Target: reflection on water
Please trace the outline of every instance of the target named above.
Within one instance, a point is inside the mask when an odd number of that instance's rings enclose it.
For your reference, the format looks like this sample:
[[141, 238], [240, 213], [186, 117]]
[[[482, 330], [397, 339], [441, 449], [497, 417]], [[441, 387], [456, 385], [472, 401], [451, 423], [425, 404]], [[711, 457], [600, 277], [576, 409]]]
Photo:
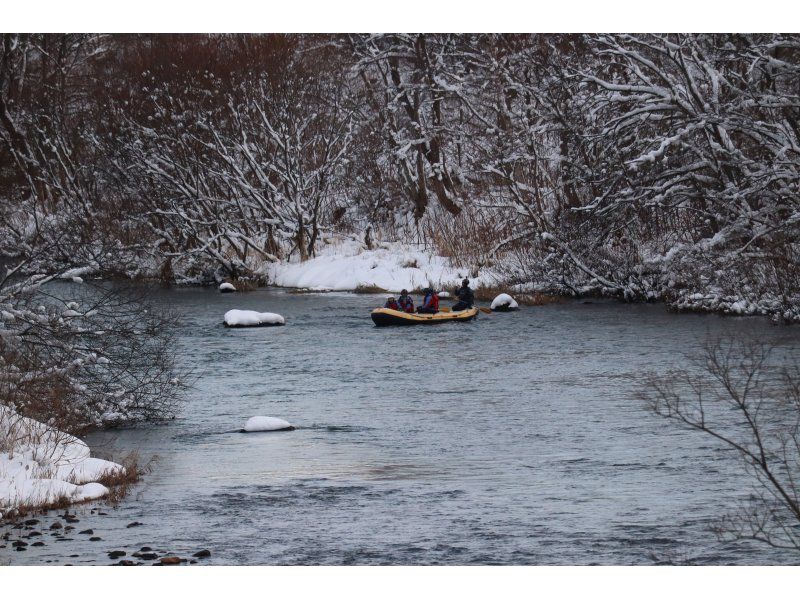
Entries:
[[[222, 295], [209, 289], [158, 290], [158, 300], [181, 315], [181, 358], [202, 375], [178, 419], [170, 425], [95, 434], [88, 440], [101, 454], [136, 449], [145, 457], [158, 455], [157, 465], [129, 499], [103, 517], [79, 507], [84, 522], [102, 541], [47, 542], [43, 547], [0, 555], [13, 563], [108, 562], [107, 551], [145, 546], [187, 552], [209, 547], [215, 564], [637, 564], [680, 559], [695, 563], [791, 563], [793, 557], [758, 545], [719, 545], [707, 529], [712, 521], [748, 493], [750, 482], [730, 453], [701, 436], [675, 427], [649, 414], [632, 397], [640, 372], [685, 365], [685, 354], [698, 352], [707, 335], [737, 330], [776, 340], [792, 352], [800, 346], [800, 329], [772, 326], [764, 320], [668, 314], [662, 306], [570, 303], [479, 317], [476, 322], [428, 328], [373, 328], [368, 311], [383, 298], [351, 295], [294, 295], [278, 290]], [[232, 308], [279, 312], [288, 319], [285, 328], [223, 329], [222, 313]], [[290, 420], [299, 430], [278, 434], [234, 434], [251, 415], [270, 415]], [[134, 519], [144, 525], [126, 528]]]

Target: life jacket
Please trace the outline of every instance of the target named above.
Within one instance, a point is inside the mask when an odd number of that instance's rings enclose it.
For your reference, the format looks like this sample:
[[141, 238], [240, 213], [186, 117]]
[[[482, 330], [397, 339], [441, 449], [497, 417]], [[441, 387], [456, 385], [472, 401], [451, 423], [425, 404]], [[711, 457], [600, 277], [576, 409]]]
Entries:
[[394, 310], [401, 311], [400, 307], [397, 302], [398, 301], [387, 301], [384, 306], [385, 308]]
[[401, 309], [402, 310], [409, 313], [413, 312], [414, 306], [412, 298], [408, 295], [406, 295], [405, 298], [402, 296], [400, 297], [398, 302]]
[[439, 307], [439, 301], [438, 297], [436, 293], [432, 293], [426, 296], [423, 304], [423, 308], [430, 309], [438, 311]]
[[460, 301], [466, 304], [471, 307], [474, 303], [474, 293], [470, 287], [460, 287], [457, 292], [457, 295]]

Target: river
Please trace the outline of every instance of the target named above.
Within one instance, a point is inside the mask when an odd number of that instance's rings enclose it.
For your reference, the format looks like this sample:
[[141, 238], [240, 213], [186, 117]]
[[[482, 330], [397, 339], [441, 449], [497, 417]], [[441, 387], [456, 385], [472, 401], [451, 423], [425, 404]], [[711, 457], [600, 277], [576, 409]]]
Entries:
[[[55, 541], [45, 532], [44, 545], [21, 552], [0, 551], [0, 559], [11, 564], [110, 563], [109, 550], [135, 551], [144, 546], [183, 555], [209, 548], [208, 564], [641, 564], [675, 561], [698, 564], [796, 564], [797, 556], [753, 543], [720, 544], [708, 528], [753, 487], [734, 455], [704, 435], [684, 430], [651, 414], [634, 396], [641, 373], [686, 366], [686, 355], [699, 354], [707, 337], [737, 331], [768, 339], [800, 357], [800, 328], [771, 325], [766, 319], [672, 314], [661, 305], [575, 302], [524, 308], [518, 313], [483, 315], [472, 323], [410, 328], [374, 328], [368, 313], [383, 297], [340, 293], [299, 295], [275, 288], [227, 295], [206, 288], [156, 290], [155, 300], [177, 313], [180, 329], [179, 360], [199, 375], [176, 420], [169, 424], [91, 434], [87, 440], [97, 454], [114, 457], [136, 449], [144, 460], [156, 456], [153, 469], [119, 506], [87, 505], [75, 508], [80, 519], [71, 541]], [[288, 322], [280, 328], [224, 329], [221, 316], [231, 308], [279, 312]], [[294, 432], [243, 434], [234, 432], [252, 415], [280, 416], [298, 427]], [[43, 531], [59, 515], [55, 513], [40, 518]], [[98, 541], [76, 533], [90, 527]]]

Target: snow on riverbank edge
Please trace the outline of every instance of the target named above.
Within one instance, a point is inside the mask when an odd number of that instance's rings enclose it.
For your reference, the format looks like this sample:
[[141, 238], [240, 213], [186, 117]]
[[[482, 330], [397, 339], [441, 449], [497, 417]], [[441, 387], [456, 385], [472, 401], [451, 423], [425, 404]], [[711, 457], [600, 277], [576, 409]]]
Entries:
[[105, 476], [125, 474], [125, 468], [118, 463], [91, 457], [89, 447], [80, 439], [38, 421], [20, 415], [11, 407], [0, 405], [0, 500], [0, 519], [19, 510], [37, 509], [66, 503], [76, 503], [100, 498], [109, 494], [109, 488], [97, 482]]
[[[550, 282], [504, 283], [503, 269], [484, 268], [476, 277], [469, 276], [469, 268], [452, 267], [449, 259], [404, 243], [381, 243], [375, 249], [366, 249], [363, 243], [352, 239], [339, 239], [324, 246], [315, 257], [303, 262], [296, 261], [265, 264], [259, 271], [271, 286], [302, 289], [314, 292], [341, 291], [350, 292], [368, 289], [397, 293], [404, 289], [411, 291], [428, 287], [438, 290], [449, 290], [459, 287], [462, 279], [468, 277], [473, 288], [507, 288], [509, 292], [524, 294], [535, 293], [546, 295], [588, 297], [595, 296], [622, 297], [619, 289], [605, 288], [598, 279], [573, 287]], [[800, 323], [800, 307], [796, 298], [787, 302], [776, 296], [767, 295], [748, 299], [741, 296], [733, 296], [715, 288], [707, 288], [703, 294], [694, 289], [684, 289], [678, 292], [659, 292], [653, 289], [645, 294], [623, 293], [626, 300], [637, 297], [649, 301], [661, 301], [670, 308], [680, 312], [706, 312], [730, 315], [753, 315], [769, 317], [775, 320]]]
[[[374, 287], [398, 294], [402, 289], [410, 290], [431, 287], [437, 290], [459, 286], [462, 279], [468, 274], [467, 269], [453, 267], [447, 258], [431, 254], [421, 249], [398, 243], [383, 243], [377, 248], [368, 250], [360, 243], [349, 239], [324, 246], [316, 256], [306, 261], [271, 263], [264, 266], [264, 274], [272, 286], [307, 289], [317, 291], [354, 291], [360, 288]], [[475, 283], [481, 281], [479, 277], [469, 279]]]

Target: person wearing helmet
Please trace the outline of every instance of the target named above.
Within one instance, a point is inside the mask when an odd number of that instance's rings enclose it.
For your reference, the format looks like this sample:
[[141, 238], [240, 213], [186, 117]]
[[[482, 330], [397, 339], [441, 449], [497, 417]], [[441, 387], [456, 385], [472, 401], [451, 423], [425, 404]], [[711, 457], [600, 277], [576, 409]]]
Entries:
[[407, 289], [403, 289], [398, 299], [398, 302], [400, 310], [409, 313], [413, 313], [415, 308], [414, 305], [413, 300], [408, 293]]
[[453, 307], [451, 311], [461, 311], [472, 308], [474, 304], [474, 293], [469, 285], [469, 281], [466, 277], [462, 282], [462, 286], [455, 292], [459, 300]]
[[425, 295], [422, 306], [418, 308], [417, 313], [432, 314], [438, 313], [439, 307], [438, 295], [431, 288], [427, 288], [423, 291]]
[[390, 296], [387, 300], [384, 306], [384, 308], [389, 309], [400, 311], [402, 311], [398, 303], [393, 296]]

